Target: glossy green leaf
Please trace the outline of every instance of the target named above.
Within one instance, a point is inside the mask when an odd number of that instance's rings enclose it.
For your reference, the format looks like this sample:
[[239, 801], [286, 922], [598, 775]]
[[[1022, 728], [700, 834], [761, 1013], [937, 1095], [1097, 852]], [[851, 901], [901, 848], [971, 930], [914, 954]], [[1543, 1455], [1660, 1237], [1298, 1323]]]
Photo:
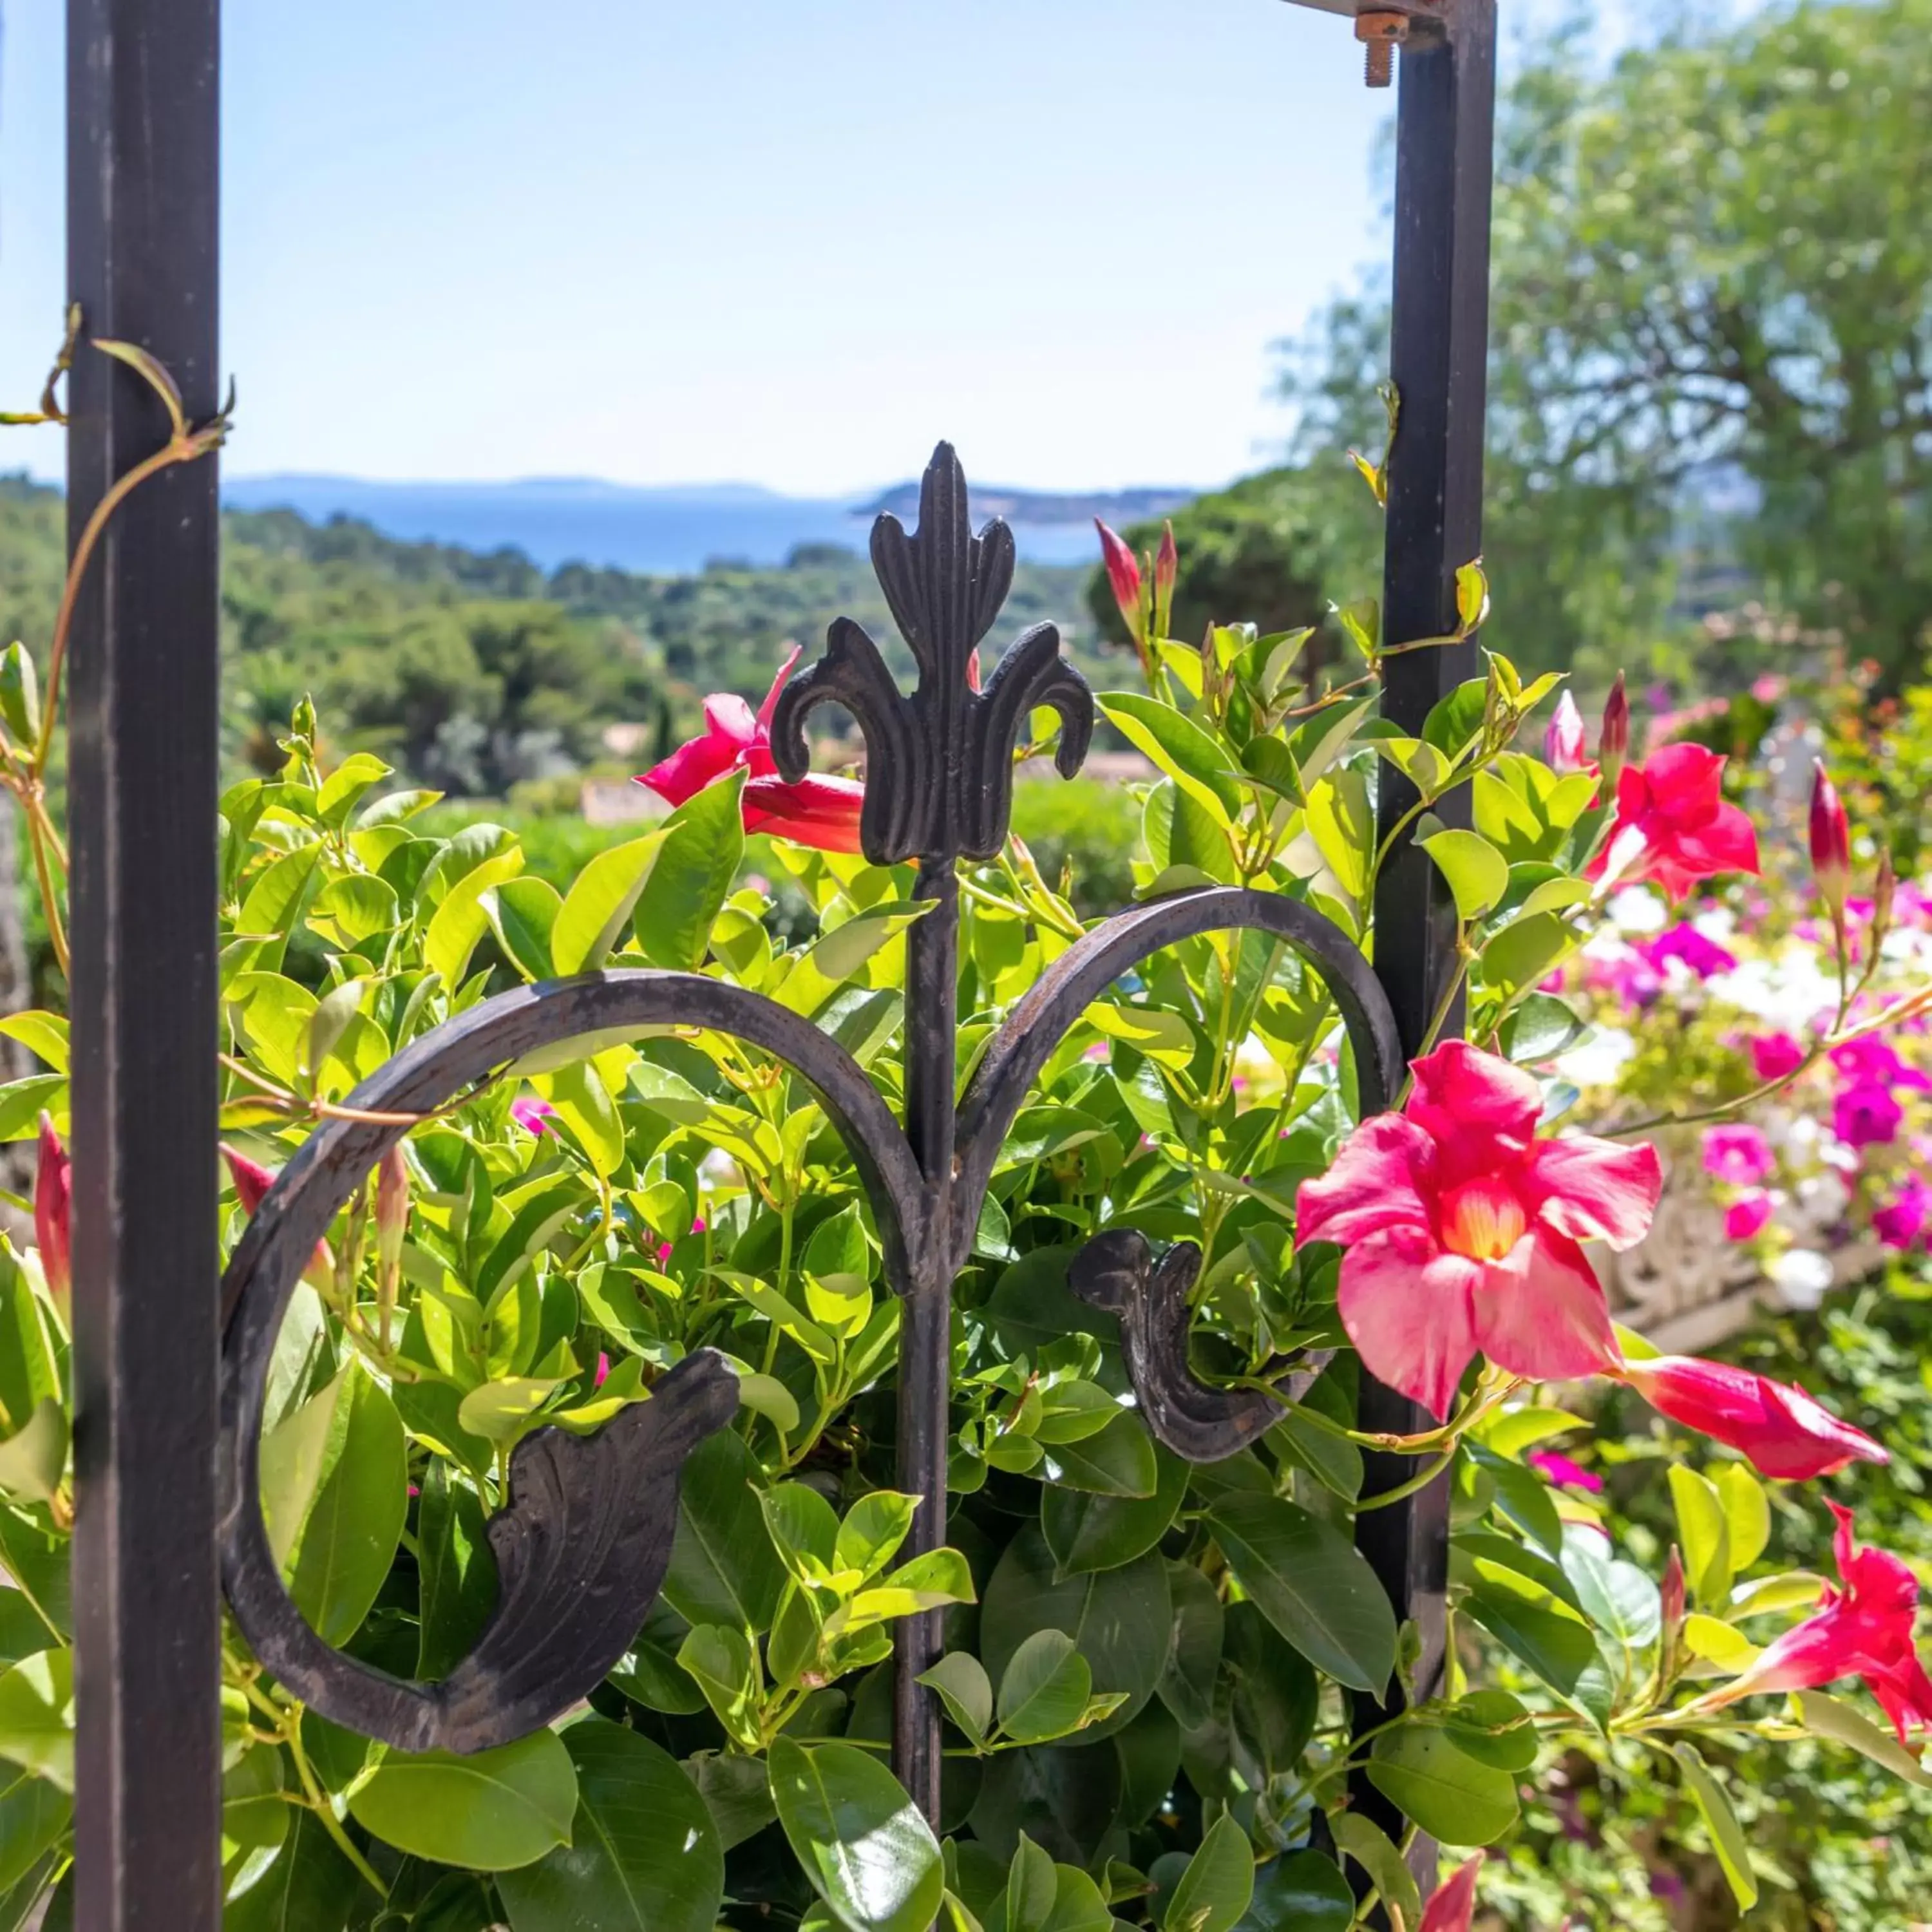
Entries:
[[43, 1503], [50, 1501], [58, 1490], [64, 1472], [68, 1451], [68, 1426], [65, 1412], [54, 1396], [43, 1396], [19, 1431], [0, 1442], [0, 1493], [24, 1503]]
[[38, 1775], [64, 1792], [73, 1792], [74, 1768], [73, 1652], [62, 1648], [44, 1650], [22, 1659], [0, 1676], [0, 1759]]
[[670, 1604], [693, 1625], [713, 1623], [760, 1633], [768, 1628], [787, 1578], [766, 1531], [754, 1491], [759, 1467], [742, 1438], [727, 1430], [709, 1437], [692, 1454], [683, 1472], [678, 1525], [663, 1592]]
[[1034, 1743], [1068, 1735], [1078, 1728], [1093, 1690], [1092, 1670], [1070, 1636], [1057, 1629], [1037, 1630], [1020, 1646], [1006, 1664], [998, 1683], [998, 1717], [1003, 1731], [1017, 1742]]
[[602, 966], [622, 935], [669, 835], [661, 829], [598, 854], [584, 869], [565, 896], [552, 930], [552, 962], [557, 974], [567, 975]]
[[968, 1652], [956, 1652], [946, 1654], [917, 1680], [935, 1690], [956, 1724], [976, 1744], [982, 1741], [991, 1728], [994, 1714], [994, 1692], [983, 1665]]
[[1450, 1844], [1474, 1846], [1492, 1844], [1514, 1825], [1519, 1810], [1515, 1780], [1510, 1772], [1478, 1761], [1461, 1750], [1450, 1732], [1424, 1723], [1407, 1723], [1376, 1739], [1366, 1774], [1371, 1783], [1426, 1832]]
[[578, 1794], [576, 1771], [562, 1739], [546, 1729], [507, 1745], [465, 1756], [439, 1751], [416, 1754], [387, 1750], [349, 1798], [350, 1812], [365, 1829], [396, 1848], [420, 1858], [481, 1870], [500, 1873], [533, 1863], [556, 1846], [570, 1844]]
[[0, 1762], [0, 1894], [18, 1883], [47, 1850], [61, 1839], [72, 1819], [73, 1801], [70, 1792], [46, 1778], [17, 1766]]
[[1206, 733], [1177, 710], [1144, 694], [1115, 692], [1102, 694], [1097, 701], [1104, 716], [1140, 751], [1197, 802], [1208, 809], [1223, 825], [1231, 822], [1240, 808], [1242, 786], [1220, 747]]
[[1270, 1496], [1244, 1492], [1218, 1498], [1208, 1513], [1208, 1522], [1241, 1585], [1278, 1631], [1318, 1669], [1350, 1688], [1379, 1693], [1395, 1664], [1396, 1624], [1386, 1594], [1366, 1559], [1342, 1533], [1293, 1502]]
[[1422, 1910], [1417, 1885], [1398, 1847], [1378, 1826], [1359, 1811], [1350, 1810], [1335, 1816], [1330, 1822], [1338, 1848], [1360, 1865], [1383, 1898], [1402, 1912], [1405, 1925], [1417, 1924]]
[[1075, 1440], [1056, 1442], [1047, 1451], [1046, 1466], [1049, 1480], [1064, 1487], [1108, 1497], [1151, 1499], [1156, 1496], [1160, 1473], [1153, 1442], [1144, 1424], [1132, 1412], [1122, 1409], [1098, 1432]]
[[677, 808], [664, 822], [665, 842], [634, 908], [632, 926], [636, 940], [652, 964], [675, 970], [694, 970], [704, 964], [712, 928], [731, 888], [742, 857], [745, 838], [740, 800], [746, 774], [740, 770], [711, 783]]
[[1113, 1496], [1050, 1484], [1041, 1491], [1041, 1527], [1059, 1574], [1064, 1575], [1114, 1568], [1133, 1561], [1154, 1547], [1173, 1522], [1186, 1492], [1189, 1466], [1172, 1452], [1156, 1444], [1156, 1480], [1154, 1494], [1144, 1498]]
[[508, 879], [482, 896], [482, 908], [505, 956], [526, 980], [538, 981], [551, 976], [554, 928], [562, 900], [555, 887], [543, 879], [521, 877]]
[[1727, 1606], [1733, 1576], [1729, 1518], [1724, 1498], [1714, 1484], [1681, 1462], [1672, 1462], [1666, 1473], [1678, 1527], [1678, 1539], [1688, 1581], [1696, 1603], [1715, 1612]]
[[1225, 1814], [1207, 1832], [1167, 1901], [1162, 1919], [1162, 1932], [1230, 1932], [1248, 1910], [1254, 1888], [1255, 1867], [1252, 1850], [1245, 1832], [1232, 1816]]
[[288, 1832], [273, 1859], [258, 1870], [244, 1870], [242, 1888], [230, 1895], [222, 1914], [222, 1932], [341, 1932], [364, 1887], [360, 1875], [329, 1837], [315, 1813], [304, 1808], [293, 1809]]
[[1335, 1862], [1312, 1850], [1283, 1853], [1257, 1870], [1252, 1903], [1240, 1924], [1239, 1932], [1348, 1932], [1354, 1922], [1356, 1900], [1344, 1875]]
[[498, 1582], [494, 1556], [487, 1540], [485, 1510], [478, 1491], [441, 1459], [431, 1458], [423, 1473], [418, 1511], [416, 1552], [419, 1581], [419, 1646], [416, 1675], [428, 1682], [443, 1677], [473, 1646], [497, 1600]]
[[1750, 1867], [1749, 1844], [1722, 1786], [1693, 1744], [1679, 1741], [1670, 1747], [1682, 1772], [1685, 1784], [1705, 1821], [1716, 1856], [1739, 1908], [1748, 1910], [1756, 1904], [1760, 1889]]
[[1478, 832], [1452, 829], [1420, 840], [1451, 890], [1460, 918], [1467, 922], [1486, 914], [1500, 904], [1509, 889], [1509, 867], [1502, 854]]
[[1815, 1735], [1846, 1746], [1905, 1781], [1923, 1789], [1932, 1790], [1932, 1773], [1900, 1744], [1892, 1730], [1879, 1726], [1856, 1709], [1821, 1690], [1802, 1690], [1795, 1694], [1804, 1726]]
[[769, 1761], [772, 1791], [784, 1832], [814, 1889], [848, 1932], [926, 1932], [940, 1910], [944, 1884], [940, 1846], [917, 1808], [884, 1766], [866, 1752], [845, 1744], [803, 1748], [781, 1737], [773, 1744]]

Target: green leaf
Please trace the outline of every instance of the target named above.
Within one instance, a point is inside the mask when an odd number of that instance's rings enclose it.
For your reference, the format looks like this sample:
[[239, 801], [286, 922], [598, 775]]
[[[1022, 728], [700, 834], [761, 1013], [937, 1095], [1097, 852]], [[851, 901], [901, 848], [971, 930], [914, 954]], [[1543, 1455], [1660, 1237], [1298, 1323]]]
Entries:
[[1367, 890], [1370, 862], [1374, 852], [1373, 817], [1366, 780], [1360, 772], [1345, 769], [1312, 788], [1306, 808], [1307, 830], [1323, 861], [1345, 893], [1358, 903]]
[[1300, 725], [1290, 742], [1289, 748], [1304, 794], [1309, 792], [1352, 746], [1358, 732], [1376, 702], [1372, 698], [1351, 704], [1336, 704], [1320, 711]]
[[1014, 1653], [1000, 1679], [998, 1708], [999, 1723], [1008, 1736], [1021, 1743], [1038, 1743], [1070, 1734], [1079, 1726], [1093, 1690], [1092, 1672], [1070, 1636], [1050, 1628], [1034, 1632]]
[[506, 958], [526, 980], [534, 982], [549, 977], [552, 966], [552, 946], [556, 920], [562, 902], [555, 887], [540, 878], [519, 877], [508, 880], [482, 896], [482, 908]]
[[564, 898], [553, 928], [551, 951], [555, 970], [562, 976], [594, 969], [604, 964], [630, 919], [669, 834], [662, 828], [598, 855], [584, 868]]
[[1481, 730], [1486, 714], [1488, 681], [1484, 678], [1466, 680], [1432, 709], [1424, 726], [1424, 739], [1453, 759], [1460, 755]]
[[787, 1578], [765, 1527], [755, 1492], [760, 1467], [740, 1436], [725, 1430], [707, 1438], [692, 1454], [684, 1467], [678, 1525], [663, 1594], [692, 1624], [714, 1623], [760, 1633], [769, 1628]]
[[802, 1748], [780, 1736], [769, 1755], [771, 1786], [782, 1828], [813, 1888], [849, 1932], [926, 1932], [940, 1910], [944, 1886], [940, 1850], [930, 1826], [889, 1770], [868, 1753], [846, 1744]]
[[327, 1429], [322, 1439], [312, 1496], [292, 1543], [286, 1572], [290, 1594], [306, 1619], [325, 1642], [339, 1647], [361, 1626], [388, 1575], [404, 1527], [407, 1504], [406, 1443], [401, 1419], [386, 1391], [358, 1364], [353, 1364], [312, 1402], [326, 1404]]
[[463, 1396], [457, 1412], [461, 1429], [498, 1444], [514, 1442], [526, 1432], [529, 1424], [560, 1384], [560, 1378], [500, 1377], [482, 1384]]
[[1115, 1568], [1131, 1562], [1154, 1547], [1172, 1524], [1186, 1494], [1190, 1468], [1182, 1459], [1156, 1444], [1156, 1482], [1154, 1495], [1144, 1498], [1112, 1496], [1052, 1484], [1042, 1488], [1040, 1526], [1060, 1575]]
[[1464, 1611], [1561, 1695], [1575, 1696], [1585, 1675], [1599, 1660], [1595, 1640], [1589, 1628], [1556, 1599], [1527, 1581], [1510, 1588], [1502, 1576], [1486, 1574], [1464, 1600]]
[[1874, 1724], [1859, 1712], [1820, 1690], [1802, 1690], [1795, 1694], [1803, 1724], [1812, 1733], [1846, 1746], [1907, 1782], [1924, 1789], [1932, 1789], [1932, 1775], [1913, 1755], [1900, 1745], [1892, 1732]]
[[1574, 944], [1574, 934], [1555, 913], [1544, 912], [1517, 919], [1492, 934], [1479, 955], [1484, 983], [1508, 994], [1524, 989], [1544, 978]]
[[626, 1155], [625, 1132], [621, 1115], [592, 1059], [582, 1058], [560, 1068], [548, 1076], [550, 1100], [599, 1174], [608, 1180], [622, 1166]]
[[533, 1863], [557, 1846], [570, 1844], [578, 1798], [578, 1777], [570, 1756], [557, 1734], [545, 1729], [509, 1744], [466, 1756], [440, 1751], [416, 1754], [389, 1750], [382, 1754], [367, 1778], [349, 1796], [349, 1809], [358, 1823], [385, 1842], [417, 1857], [483, 1871], [502, 1872]]
[[1371, 1783], [1426, 1833], [1453, 1845], [1474, 1846], [1493, 1844], [1514, 1823], [1519, 1810], [1515, 1779], [1509, 1772], [1480, 1762], [1460, 1750], [1450, 1733], [1424, 1722], [1404, 1724], [1376, 1739], [1366, 1774]]
[[1224, 1814], [1206, 1833], [1168, 1900], [1162, 1920], [1162, 1932], [1229, 1932], [1247, 1910], [1253, 1894], [1255, 1872], [1252, 1850], [1246, 1833], [1232, 1816]]
[[74, 1774], [73, 1652], [64, 1648], [44, 1650], [24, 1658], [0, 1676], [0, 1758], [40, 1777], [64, 1793], [73, 1792]]
[[244, 1888], [231, 1893], [222, 1912], [222, 1932], [341, 1932], [364, 1888], [360, 1875], [329, 1837], [315, 1813], [304, 1808], [293, 1808], [287, 1834], [272, 1860], [256, 1872], [244, 1866], [240, 1880]]
[[1733, 1574], [1730, 1550], [1730, 1519], [1722, 1497], [1714, 1484], [1681, 1462], [1672, 1462], [1668, 1469], [1668, 1479], [1676, 1515], [1685, 1574], [1696, 1603], [1717, 1612], [1727, 1606]]
[[1231, 823], [1240, 808], [1242, 787], [1214, 740], [1178, 711], [1144, 694], [1114, 692], [1102, 694], [1097, 700], [1102, 712], [1130, 741], [1190, 796], [1210, 812], [1222, 826]]
[[1502, 854], [1486, 838], [1472, 831], [1450, 830], [1420, 840], [1450, 888], [1460, 919], [1466, 921], [1480, 917], [1499, 904], [1509, 889], [1509, 867]]
[[1708, 1828], [1715, 1854], [1740, 1909], [1748, 1910], [1757, 1903], [1760, 1887], [1750, 1868], [1748, 1844], [1724, 1790], [1693, 1744], [1679, 1741], [1670, 1747]]
[[1730, 1566], [1732, 1574], [1749, 1569], [1760, 1558], [1769, 1540], [1772, 1520], [1766, 1491], [1743, 1463], [1729, 1461], [1719, 1466], [1713, 1479], [1724, 1508], [1728, 1532]]
[[486, 894], [520, 872], [524, 860], [520, 850], [514, 848], [478, 863], [451, 886], [430, 920], [424, 940], [424, 960], [448, 988], [459, 986], [466, 975], [471, 955], [490, 925], [483, 902]]
[[1192, 1564], [1175, 1561], [1167, 1566], [1174, 1618], [1171, 1648], [1158, 1688], [1160, 1700], [1184, 1730], [1195, 1730], [1207, 1724], [1214, 1716], [1216, 1688], [1225, 1641], [1226, 1611], [1212, 1583]]
[[68, 1426], [65, 1412], [52, 1396], [43, 1396], [35, 1406], [24, 1426], [0, 1444], [0, 1492], [20, 1502], [31, 1503], [50, 1502], [58, 1490], [65, 1469], [68, 1446]]
[[494, 1553], [487, 1540], [485, 1512], [478, 1492], [440, 1458], [430, 1457], [424, 1472], [418, 1512], [417, 1559], [419, 1576], [419, 1638], [416, 1676], [428, 1682], [442, 1678], [472, 1648], [497, 1600], [498, 1580]]
[[22, 643], [16, 640], [0, 656], [0, 717], [17, 749], [31, 752], [38, 743], [41, 721], [37, 673], [33, 661]]
[[909, 1534], [920, 1499], [918, 1496], [880, 1490], [867, 1493], [853, 1504], [839, 1527], [834, 1546], [833, 1564], [837, 1569], [856, 1570], [862, 1581], [876, 1574], [890, 1562]]
[[[986, 1587], [981, 1609], [980, 1653], [991, 1676], [999, 1683], [1022, 1646], [1043, 1630], [1058, 1630], [1072, 1638], [1090, 1670], [1094, 1690], [1099, 1694], [1124, 1694], [1127, 1700], [1108, 1732], [1131, 1719], [1151, 1694], [1167, 1664], [1173, 1624], [1166, 1565], [1156, 1552], [1118, 1568], [1064, 1578], [1057, 1576], [1052, 1556], [1037, 1526], [1028, 1524], [1013, 1535]], [[1108, 1735], [1096, 1726], [1084, 1735]]]
[[0, 1016], [0, 1034], [22, 1043], [56, 1072], [64, 1075], [69, 1071], [70, 1053], [69, 1022], [64, 1016], [40, 1010], [32, 1010]]
[[61, 1839], [72, 1818], [73, 1803], [70, 1794], [26, 1769], [0, 1763], [0, 1894], [3, 1894], [22, 1880], [46, 1850]]
[[983, 1665], [968, 1652], [956, 1652], [947, 1654], [917, 1679], [934, 1690], [956, 1725], [976, 1744], [982, 1742], [994, 1720], [993, 1690]]
[[1052, 1912], [1058, 1888], [1058, 1876], [1052, 1857], [1022, 1832], [1010, 1867], [1004, 1898], [1004, 1932], [1042, 1932]]
[[760, 1743], [760, 1681], [758, 1666], [747, 1636], [740, 1629], [715, 1624], [696, 1626], [684, 1637], [676, 1660], [698, 1684], [734, 1743], [754, 1750]]
[[1381, 1828], [1358, 1810], [1348, 1810], [1335, 1816], [1330, 1823], [1338, 1848], [1361, 1867], [1385, 1900], [1402, 1912], [1405, 1926], [1417, 1925], [1422, 1910], [1415, 1880], [1396, 1846]]
[[1285, 1853], [1262, 1867], [1256, 1872], [1254, 1896], [1241, 1924], [1241, 1932], [1348, 1932], [1356, 1919], [1354, 1894], [1336, 1863], [1312, 1850]]
[[1318, 1668], [1349, 1688], [1379, 1694], [1386, 1684], [1395, 1662], [1396, 1628], [1388, 1597], [1368, 1562], [1342, 1533], [1294, 1503], [1268, 1495], [1234, 1492], [1216, 1499], [1207, 1520], [1243, 1588], [1279, 1632]]
[[1156, 1496], [1160, 1474], [1153, 1442], [1144, 1424], [1130, 1412], [1121, 1410], [1100, 1431], [1078, 1440], [1057, 1442], [1048, 1451], [1048, 1472], [1052, 1480], [1067, 1488], [1116, 1498], [1151, 1498]]
[[632, 917], [633, 935], [652, 964], [674, 970], [695, 970], [705, 962], [711, 928], [729, 893], [742, 857], [745, 839], [740, 801], [746, 773], [738, 770], [712, 783], [678, 807], [664, 822], [665, 845], [638, 899]]
[[307, 915], [307, 924], [328, 944], [344, 951], [354, 949], [375, 934], [388, 932], [398, 923], [400, 906], [395, 889], [382, 878], [368, 874], [347, 874], [328, 880], [316, 895]]
[[1538, 1738], [1533, 1717], [1519, 1699], [1502, 1690], [1486, 1690], [1468, 1693], [1440, 1713], [1440, 1720], [1460, 1750], [1480, 1762], [1508, 1771], [1522, 1773], [1534, 1766], [1539, 1750]]

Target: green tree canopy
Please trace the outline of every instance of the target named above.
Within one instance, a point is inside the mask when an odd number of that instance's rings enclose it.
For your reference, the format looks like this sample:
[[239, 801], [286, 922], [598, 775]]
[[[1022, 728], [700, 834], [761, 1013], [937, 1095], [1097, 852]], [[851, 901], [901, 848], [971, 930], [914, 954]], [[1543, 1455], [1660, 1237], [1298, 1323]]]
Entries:
[[[1922, 656], [1932, 602], [1932, 0], [1849, 0], [1764, 13], [1724, 32], [1683, 28], [1593, 72], [1575, 35], [1546, 44], [1520, 70], [1500, 106], [1494, 249], [1490, 549], [1500, 642], [1532, 662], [1616, 652], [1697, 589], [1684, 579], [1704, 548], [1806, 623], [1833, 627], [1895, 679]], [[1303, 406], [1304, 454], [1376, 434], [1372, 382], [1386, 365], [1386, 299], [1374, 289], [1331, 309], [1296, 350], [1286, 386]]]

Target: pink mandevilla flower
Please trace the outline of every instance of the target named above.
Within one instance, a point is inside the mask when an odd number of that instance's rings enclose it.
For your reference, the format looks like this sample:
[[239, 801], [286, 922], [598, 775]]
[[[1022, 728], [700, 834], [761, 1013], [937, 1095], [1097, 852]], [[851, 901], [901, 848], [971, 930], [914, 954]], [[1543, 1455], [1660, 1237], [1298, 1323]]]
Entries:
[[681, 806], [718, 778], [741, 766], [748, 772], [741, 798], [741, 814], [747, 832], [762, 832], [824, 850], [850, 854], [860, 851], [860, 823], [865, 788], [857, 781], [810, 772], [794, 784], [780, 778], [770, 746], [770, 722], [777, 700], [802, 648], [794, 644], [755, 716], [743, 699], [732, 693], [713, 694], [704, 701], [705, 730], [636, 780], [674, 806]]
[[1780, 1031], [1752, 1038], [1749, 1043], [1755, 1074], [1762, 1082], [1781, 1079], [1796, 1072], [1806, 1058], [1807, 1048], [1790, 1034]]
[[1774, 1204], [1772, 1195], [1762, 1189], [1754, 1189], [1730, 1204], [1726, 1210], [1725, 1234], [1727, 1239], [1736, 1244], [1751, 1240], [1761, 1233], [1771, 1219]]
[[1906, 1063], [1892, 1045], [1874, 1034], [1867, 1034], [1831, 1048], [1828, 1057], [1834, 1070], [1851, 1086], [1904, 1087], [1916, 1090], [1932, 1090], [1932, 1079]]
[[1661, 969], [1670, 961], [1678, 961], [1701, 981], [1718, 974], [1735, 970], [1738, 963], [1735, 956], [1687, 922], [1674, 926], [1648, 942], [1642, 949], [1654, 967]]
[[1894, 1250], [1908, 1250], [1921, 1240], [1932, 1216], [1932, 1186], [1916, 1172], [1907, 1174], [1892, 1200], [1872, 1214], [1873, 1228], [1882, 1243]]
[[1625, 766], [1618, 780], [1616, 814], [1610, 840], [1586, 871], [1594, 880], [1610, 872], [1620, 884], [1654, 882], [1672, 898], [1682, 898], [1700, 879], [1730, 872], [1759, 872], [1756, 832], [1747, 813], [1720, 796], [1724, 756], [1696, 744], [1667, 744], [1652, 753], [1642, 766]]
[[1891, 1459], [1882, 1445], [1826, 1409], [1804, 1390], [1732, 1365], [1684, 1357], [1660, 1356], [1624, 1361], [1616, 1373], [1660, 1413], [1745, 1454], [1760, 1472], [1775, 1480], [1804, 1480], [1837, 1472], [1855, 1460], [1884, 1464]]
[[1105, 568], [1114, 598], [1132, 638], [1138, 644], [1144, 642], [1148, 615], [1143, 594], [1142, 572], [1134, 554], [1121, 538], [1103, 521], [1096, 517], [1094, 522], [1100, 541]]
[[1920, 1588], [1912, 1569], [1896, 1555], [1853, 1541], [1851, 1512], [1834, 1502], [1830, 1504], [1838, 1522], [1834, 1544], [1842, 1587], [1826, 1587], [1816, 1612], [1766, 1647], [1736, 1679], [1712, 1700], [1725, 1704], [1748, 1694], [1814, 1688], [1854, 1674], [1862, 1678], [1882, 1706], [1902, 1744], [1909, 1744], [1912, 1730], [1932, 1731], [1932, 1684], [1916, 1652], [1913, 1637]]
[[536, 1096], [526, 1095], [518, 1098], [512, 1102], [511, 1115], [518, 1125], [533, 1137], [540, 1137], [549, 1131], [546, 1123], [556, 1112], [551, 1104]]
[[1762, 1130], [1746, 1122], [1718, 1125], [1706, 1130], [1702, 1139], [1702, 1163], [1708, 1174], [1727, 1185], [1756, 1187], [1776, 1171], [1776, 1156]]
[[1320, 1239], [1343, 1246], [1337, 1300], [1342, 1323], [1372, 1373], [1445, 1418], [1463, 1372], [1478, 1351], [1510, 1372], [1540, 1381], [1596, 1374], [1618, 1359], [1602, 1288], [1578, 1244], [1594, 1238], [1621, 1250], [1634, 1245], [1648, 1229], [1662, 1184], [1657, 1150], [1582, 1136], [1538, 1138], [1542, 1090], [1525, 1070], [1457, 1041], [1414, 1063], [1412, 1088], [1402, 1112], [1372, 1117], [1350, 1134], [1328, 1173], [1300, 1188], [1297, 1245]]

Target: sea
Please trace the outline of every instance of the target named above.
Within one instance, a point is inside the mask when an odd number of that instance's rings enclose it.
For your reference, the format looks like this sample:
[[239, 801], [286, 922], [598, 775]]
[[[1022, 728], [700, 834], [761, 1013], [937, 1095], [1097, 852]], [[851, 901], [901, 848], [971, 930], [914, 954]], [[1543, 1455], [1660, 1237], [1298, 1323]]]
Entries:
[[[630, 487], [594, 479], [559, 478], [488, 483], [378, 482], [324, 475], [285, 474], [224, 478], [222, 495], [229, 506], [244, 509], [290, 508], [316, 522], [340, 514], [362, 520], [397, 540], [440, 542], [482, 551], [512, 546], [548, 570], [571, 562], [652, 574], [694, 574], [715, 561], [777, 566], [800, 545], [836, 544], [862, 552], [872, 522], [864, 508], [877, 495], [842, 500], [790, 496], [755, 485]], [[1023, 560], [1043, 564], [1086, 564], [1096, 560], [1097, 545], [1090, 521], [1014, 524], [1016, 547]]]

